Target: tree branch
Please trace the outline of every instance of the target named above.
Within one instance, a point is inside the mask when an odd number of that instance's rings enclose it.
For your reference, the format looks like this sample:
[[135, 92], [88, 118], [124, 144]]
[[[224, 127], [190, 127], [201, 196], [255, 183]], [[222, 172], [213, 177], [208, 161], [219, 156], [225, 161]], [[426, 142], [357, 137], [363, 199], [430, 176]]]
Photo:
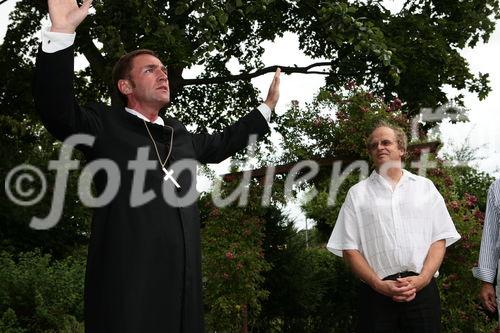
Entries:
[[8, 1], [9, 0], [0, 0], [0, 5]]
[[99, 76], [106, 84], [109, 79], [107, 74], [111, 74], [106, 72], [108, 68], [107, 67], [106, 59], [92, 41], [92, 39], [87, 31], [83, 32], [81, 28], [79, 36], [78, 34], [76, 43], [78, 46], [78, 50], [82, 52], [85, 57], [88, 61], [92, 69], [96, 76]]
[[308, 71], [311, 69], [317, 67], [327, 66], [331, 66], [333, 62], [319, 62], [303, 67], [293, 66], [272, 66], [260, 69], [250, 73], [243, 73], [236, 75], [227, 76], [219, 77], [201, 78], [193, 79], [184, 79], [182, 83], [183, 86], [201, 84], [218, 84], [241, 80], [247, 80], [269, 73], [274, 73], [278, 67], [281, 68], [282, 73], [290, 74], [295, 73], [308, 74], [312, 74], [329, 75], [329, 72], [312, 71]]

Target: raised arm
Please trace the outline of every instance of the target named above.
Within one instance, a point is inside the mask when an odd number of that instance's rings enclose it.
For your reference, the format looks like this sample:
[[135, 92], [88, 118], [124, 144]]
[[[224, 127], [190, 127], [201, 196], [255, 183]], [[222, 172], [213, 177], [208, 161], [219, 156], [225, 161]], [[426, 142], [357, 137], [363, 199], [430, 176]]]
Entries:
[[265, 102], [258, 109], [251, 112], [240, 119], [234, 124], [226, 128], [221, 132], [210, 135], [204, 134], [197, 134], [193, 135], [193, 144], [198, 160], [202, 163], [218, 163], [227, 158], [233, 155], [240, 150], [247, 146], [251, 135], [257, 135], [258, 140], [269, 132], [268, 122], [270, 117], [270, 110], [274, 109], [278, 101], [279, 97], [280, 71], [278, 67], [270, 85]]
[[[49, 13], [52, 23], [51, 32], [44, 31], [42, 37], [47, 50], [42, 46], [39, 51], [36, 62], [33, 85], [33, 93], [36, 109], [42, 121], [47, 129], [53, 136], [62, 141], [72, 134], [81, 133], [96, 135], [101, 128], [101, 124], [97, 108], [81, 108], [75, 100], [73, 84], [74, 72], [74, 59], [73, 48], [67, 46], [72, 44], [71, 35], [87, 15], [91, 0], [86, 1], [80, 8], [74, 0], [49, 0]], [[61, 43], [61, 40], [67, 39], [69, 35], [70, 43]]]

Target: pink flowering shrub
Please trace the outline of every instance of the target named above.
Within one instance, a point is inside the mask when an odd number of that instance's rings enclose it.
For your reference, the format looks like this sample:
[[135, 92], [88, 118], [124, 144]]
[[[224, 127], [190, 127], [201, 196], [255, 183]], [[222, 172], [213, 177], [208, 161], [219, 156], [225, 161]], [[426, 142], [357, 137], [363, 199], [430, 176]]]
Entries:
[[[437, 281], [440, 288], [441, 298], [443, 331], [448, 332], [491, 332], [496, 323], [491, 316], [481, 308], [478, 296], [481, 282], [473, 277], [471, 270], [477, 264], [484, 220], [484, 207], [485, 193], [494, 178], [468, 167], [444, 167], [442, 162], [438, 160], [438, 167], [430, 170], [428, 176], [433, 181], [445, 200], [449, 212], [456, 227], [462, 238], [448, 248], [440, 272], [440, 276]], [[463, 186], [464, 179], [467, 186]], [[472, 182], [466, 180], [476, 179]]]
[[395, 124], [409, 131], [410, 125], [403, 102], [399, 98], [395, 98], [388, 104], [381, 98], [358, 86], [353, 82], [348, 82], [342, 92], [334, 92], [327, 90], [321, 90], [312, 103], [308, 104], [302, 109], [298, 103], [292, 103], [288, 111], [277, 118], [278, 130], [282, 135], [286, 149], [285, 160], [292, 161], [299, 159], [308, 159], [314, 157], [348, 156], [366, 158], [365, 139], [374, 125], [382, 120]]
[[[264, 237], [263, 220], [259, 215], [259, 206], [251, 203], [245, 207], [238, 207], [234, 205], [223, 208], [216, 208], [208, 196], [207, 196], [201, 199], [202, 212], [206, 212], [206, 216], [201, 216], [204, 223], [202, 231], [202, 253], [205, 312], [207, 331], [236, 332], [241, 331], [245, 325], [252, 325], [259, 314], [261, 309], [261, 303], [269, 293], [261, 287], [264, 280], [262, 274], [270, 268], [263, 257], [262, 241]], [[229, 183], [227, 187], [233, 187]]]

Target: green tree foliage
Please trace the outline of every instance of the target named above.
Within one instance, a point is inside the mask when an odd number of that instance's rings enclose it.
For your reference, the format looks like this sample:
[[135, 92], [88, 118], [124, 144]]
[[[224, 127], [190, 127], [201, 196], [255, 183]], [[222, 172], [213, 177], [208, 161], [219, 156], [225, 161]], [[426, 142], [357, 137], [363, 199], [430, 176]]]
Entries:
[[[108, 0], [94, 3], [95, 12], [79, 27], [75, 50], [86, 58], [90, 66], [79, 73], [78, 90], [81, 100], [107, 99], [110, 95], [110, 72], [113, 64], [124, 52], [139, 48], [155, 49], [168, 66], [173, 95], [179, 97], [175, 104], [182, 110], [190, 110], [176, 114], [186, 123], [218, 128], [239, 116], [250, 106], [254, 106], [256, 95], [249, 79], [275, 70], [263, 67], [261, 43], [289, 32], [298, 34], [301, 50], [313, 58], [327, 60], [328, 84], [336, 89], [352, 78], [387, 96], [396, 93], [408, 102], [413, 113], [423, 106], [434, 107], [447, 101], [442, 89], [445, 84], [461, 89], [468, 89], [483, 97], [490, 91], [487, 75], [471, 73], [465, 60], [460, 55], [458, 50], [467, 46], [475, 46], [479, 40], [487, 41], [494, 28], [494, 21], [499, 12], [498, 2], [478, 0], [464, 2], [408, 0], [400, 13], [392, 14], [378, 1], [303, 1], [267, 0], [245, 1], [241, 0], [221, 1], [186, 0], [168, 1]], [[38, 43], [40, 23], [47, 10], [45, 1], [18, 1], [10, 17], [11, 22], [2, 47], [3, 56], [0, 66], [2, 73], [11, 73], [10, 79], [2, 82], [2, 106], [16, 98], [29, 92], [27, 78]], [[198, 78], [184, 78], [183, 71], [194, 65], [204, 65], [204, 71]], [[228, 62], [235, 59], [239, 62], [241, 73], [233, 74], [227, 68]], [[312, 68], [284, 67], [285, 73], [306, 72]], [[14, 107], [8, 114], [19, 112]]]
[[[87, 244], [89, 235], [90, 211], [82, 206], [77, 194], [78, 171], [71, 172], [68, 181], [68, 186], [64, 197], [65, 205], [60, 222], [54, 227], [48, 230], [34, 230], [28, 226], [33, 217], [45, 218], [51, 210], [55, 186], [55, 172], [47, 170], [49, 161], [58, 159], [60, 144], [54, 144], [38, 124], [30, 124], [27, 129], [19, 129], [20, 134], [33, 130], [41, 135], [37, 138], [31, 134], [25, 134], [34, 140], [30, 142], [24, 142], [13, 136], [7, 135], [1, 138], [4, 144], [0, 146], [1, 155], [9, 158], [2, 159], [0, 169], [2, 173], [2, 179], [6, 180], [7, 173], [18, 165], [25, 163], [36, 167], [43, 172], [47, 182], [47, 188], [46, 193], [37, 204], [27, 207], [21, 207], [11, 201], [4, 190], [0, 193], [0, 250], [4, 250], [14, 254], [39, 248], [45, 253], [50, 253], [56, 258], [62, 258], [72, 253], [81, 246]], [[31, 199], [41, 191], [42, 184], [33, 172], [29, 174], [35, 177], [33, 182], [28, 181], [21, 183], [24, 190], [33, 189], [35, 194], [27, 198]], [[12, 193], [17, 193], [16, 182], [11, 181], [9, 188]]]
[[[466, 60], [460, 55], [459, 50], [465, 47], [473, 47], [481, 40], [487, 41], [495, 26], [494, 20], [482, 20], [483, 14], [491, 19], [498, 16], [498, 1], [462, 1], [405, 1], [404, 6], [398, 14], [392, 16], [381, 6], [379, 1], [370, 2], [365, 8], [359, 9], [356, 14], [365, 18], [367, 28], [375, 31], [379, 30], [384, 37], [384, 41], [390, 53], [390, 62], [393, 70], [397, 72], [399, 80], [389, 80], [394, 75], [393, 71], [380, 72], [379, 64], [374, 59], [374, 55], [360, 49], [356, 50], [356, 45], [347, 45], [339, 50], [338, 65], [340, 71], [332, 73], [329, 81], [335, 89], [352, 78], [384, 96], [391, 96], [396, 92], [399, 97], [407, 102], [409, 111], [414, 115], [423, 107], [430, 107], [434, 108], [448, 100], [442, 86], [448, 84], [459, 89], [467, 89], [478, 94], [479, 98], [484, 98], [491, 89], [487, 86], [488, 74], [482, 73], [474, 74], [470, 72]], [[462, 96], [457, 96], [459, 105], [462, 101]], [[374, 79], [373, 72], [381, 73]], [[373, 53], [378, 54], [376, 48]]]
[[305, 231], [297, 232], [292, 223], [282, 216], [279, 211], [269, 211], [273, 216], [266, 224], [266, 232], [264, 240], [265, 258], [272, 266], [271, 270], [264, 273], [265, 280], [264, 288], [270, 292], [268, 297], [263, 303], [263, 310], [255, 328], [259, 332], [348, 332], [356, 320], [354, 311], [355, 293], [357, 281], [352, 275], [341, 259], [334, 256], [316, 242], [315, 230], [310, 231], [308, 249], [305, 237]]
[[486, 210], [487, 196], [488, 190], [494, 179], [493, 177], [484, 172], [480, 171], [473, 167], [465, 165], [463, 166], [458, 166], [449, 170], [453, 177], [456, 193], [459, 198], [465, 198], [469, 195], [473, 195], [477, 200], [477, 205], [480, 210], [484, 212]]
[[83, 332], [83, 302], [84, 260], [77, 257], [69, 257], [60, 261], [54, 261], [50, 255], [44, 255], [37, 251], [20, 254], [17, 258], [5, 252], [0, 253], [0, 331], [12, 333], [37, 332], [44, 333]]

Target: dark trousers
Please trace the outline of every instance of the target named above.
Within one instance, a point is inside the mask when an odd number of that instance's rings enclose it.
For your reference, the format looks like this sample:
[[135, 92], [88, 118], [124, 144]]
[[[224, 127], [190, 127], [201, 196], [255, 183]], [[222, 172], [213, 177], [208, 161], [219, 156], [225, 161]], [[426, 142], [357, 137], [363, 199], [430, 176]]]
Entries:
[[417, 293], [415, 299], [409, 302], [396, 302], [388, 297], [378, 293], [365, 283], [360, 283], [359, 298], [358, 303], [359, 314], [358, 333], [418, 333], [437, 333], [441, 331], [441, 325], [440, 320], [441, 314], [439, 293], [434, 277], [427, 286]]

